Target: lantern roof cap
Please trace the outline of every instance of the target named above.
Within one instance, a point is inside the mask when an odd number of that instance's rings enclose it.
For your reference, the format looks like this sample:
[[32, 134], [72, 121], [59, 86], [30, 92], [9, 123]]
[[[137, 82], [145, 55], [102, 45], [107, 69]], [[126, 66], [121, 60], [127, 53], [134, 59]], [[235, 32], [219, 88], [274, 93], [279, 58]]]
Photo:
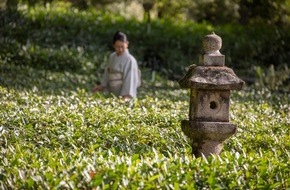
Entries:
[[180, 86], [183, 88], [205, 89], [218, 90], [241, 90], [244, 84], [244, 81], [237, 77], [233, 70], [230, 68], [223, 66], [225, 67], [207, 66], [201, 66], [191, 65], [187, 73], [179, 82]]

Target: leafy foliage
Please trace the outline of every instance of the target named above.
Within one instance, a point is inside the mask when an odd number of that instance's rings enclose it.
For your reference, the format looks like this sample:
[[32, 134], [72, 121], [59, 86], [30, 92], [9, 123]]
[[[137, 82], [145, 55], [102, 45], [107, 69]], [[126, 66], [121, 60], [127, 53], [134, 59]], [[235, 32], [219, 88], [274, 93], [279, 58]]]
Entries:
[[57, 3], [59, 4], [50, 4], [46, 7], [38, 6], [34, 8], [30, 8], [22, 6], [18, 12], [4, 11], [0, 12], [1, 26], [0, 30], [1, 34], [0, 41], [3, 45], [0, 51], [0, 57], [3, 62], [22, 64], [38, 68], [42, 68], [60, 71], [68, 70], [81, 72], [86, 65], [92, 63], [101, 65], [107, 55], [111, 50], [111, 39], [116, 30], [120, 30], [127, 33], [130, 41], [130, 50], [137, 58], [140, 64], [144, 64], [147, 59], [147, 52], [153, 52], [158, 58], [162, 68], [160, 72], [172, 79], [178, 79], [185, 71], [190, 64], [197, 64], [201, 53], [201, 43], [203, 36], [214, 31], [223, 38], [223, 47], [221, 52], [226, 55], [227, 60], [226, 64], [244, 75], [255, 76], [255, 70], [253, 66], [269, 67], [272, 63], [275, 67], [282, 65], [287, 64], [290, 50], [289, 43], [285, 43], [290, 39], [288, 25], [278, 28], [264, 24], [260, 24], [245, 26], [232, 24], [228, 25], [213, 26], [205, 23], [200, 24], [191, 22], [175, 22], [171, 20], [155, 20], [151, 22], [152, 31], [148, 34], [147, 30], [148, 24], [134, 20], [127, 20], [123, 17], [93, 9], [86, 11], [80, 11], [65, 4]]
[[[174, 20], [185, 20], [206, 21], [213, 24], [221, 24], [238, 22], [242, 24], [247, 24], [255, 22], [264, 22], [277, 25], [285, 24], [289, 24], [289, 15], [290, 11], [289, 0], [278, 0], [274, 1], [270, 0], [258, 0], [254, 1], [250, 0], [236, 0], [232, 1], [226, 0], [201, 0], [197, 1], [189, 0], [185, 0], [178, 2], [171, 0], [95, 0], [61, 0], [61, 2], [69, 2], [72, 6], [84, 11], [92, 7], [97, 8], [104, 8], [108, 5], [117, 4], [129, 4], [133, 2], [138, 3], [143, 7], [147, 15], [151, 9], [155, 9], [158, 18], [174, 18]], [[45, 6], [49, 3], [56, 2], [60, 2], [60, 0], [10, 0], [0, 3], [0, 7], [6, 4], [7, 8], [12, 10], [17, 8], [17, 5], [24, 3], [31, 7], [33, 7], [40, 4]]]
[[[111, 37], [116, 28], [124, 29], [129, 35], [132, 41], [130, 49], [140, 58], [147, 43], [152, 47], [156, 47], [163, 59], [169, 56], [167, 69], [176, 69], [188, 66], [194, 55], [188, 52], [198, 49], [186, 49], [199, 44], [204, 33], [211, 31], [214, 27], [204, 24], [172, 23], [168, 21], [152, 22], [156, 33], [148, 34], [144, 33], [146, 26], [142, 23], [133, 21], [127, 22], [124, 18], [97, 12], [84, 12], [60, 7], [25, 9], [15, 13], [1, 12], [1, 29], [0, 72], [0, 189], [167, 189], [288, 189], [290, 185], [289, 160], [290, 156], [289, 115], [289, 93], [280, 93], [263, 88], [258, 90], [248, 87], [239, 92], [233, 92], [231, 107], [231, 122], [238, 124], [238, 133], [226, 141], [221, 155], [207, 158], [194, 158], [191, 153], [190, 142], [181, 130], [180, 120], [188, 117], [189, 102], [189, 94], [187, 90], [180, 89], [175, 82], [162, 79], [158, 74], [155, 83], [149, 82], [150, 72], [146, 73], [147, 69], [142, 68], [144, 81], [139, 91], [139, 99], [131, 102], [125, 102], [115, 97], [91, 93], [90, 89], [100, 77], [101, 66], [106, 60]], [[242, 39], [233, 45], [225, 40], [225, 52], [230, 47], [236, 48], [232, 55], [241, 47], [246, 50], [245, 43]], [[242, 35], [243, 28], [236, 29]], [[228, 32], [231, 40], [235, 37]], [[229, 27], [224, 31], [232, 31]]]
[[261, 67], [257, 67], [255, 68], [258, 80], [257, 85], [258, 87], [262, 87], [267, 86], [269, 89], [274, 90], [282, 90], [286, 92], [290, 89], [289, 82], [287, 85], [287, 80], [289, 81], [290, 79], [290, 71], [287, 65], [282, 66], [284, 67], [279, 67], [279, 68], [275, 70], [274, 66], [272, 64], [269, 68], [264, 71]]
[[94, 77], [93, 72], [89, 75], [85, 74], [61, 73], [53, 71], [35, 69], [27, 66], [2, 64], [0, 70], [1, 74], [0, 135], [0, 185], [1, 189], [12, 188], [48, 188], [69, 188], [134, 189], [138, 188], [145, 189], [188, 189], [216, 188], [221, 189], [229, 188], [238, 189], [258, 188], [275, 189], [289, 189], [290, 181], [289, 160], [290, 156], [289, 125], [289, 94], [274, 94], [266, 89], [258, 90], [247, 88], [240, 92], [233, 94], [232, 98], [231, 117], [233, 122], [238, 124], [238, 134], [226, 141], [221, 155], [207, 158], [194, 158], [191, 153], [190, 142], [181, 131], [180, 120], [188, 117], [188, 91], [180, 89], [177, 84], [159, 79], [154, 85], [146, 81], [139, 91], [139, 99], [129, 103], [113, 97], [107, 97], [90, 93], [90, 84]]

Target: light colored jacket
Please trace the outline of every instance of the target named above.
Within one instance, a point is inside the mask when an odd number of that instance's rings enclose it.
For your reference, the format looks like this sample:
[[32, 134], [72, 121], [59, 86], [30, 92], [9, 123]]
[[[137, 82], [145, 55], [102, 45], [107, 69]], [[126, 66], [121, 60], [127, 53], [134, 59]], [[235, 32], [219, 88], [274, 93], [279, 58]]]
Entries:
[[120, 96], [129, 95], [134, 98], [138, 97], [137, 96], [137, 88], [140, 86], [141, 82], [141, 73], [138, 67], [136, 59], [130, 54], [128, 50], [126, 50], [123, 54], [118, 56], [115, 52], [111, 54], [109, 58], [109, 62], [105, 70], [102, 80], [101, 85], [107, 87], [107, 88], [111, 94], [112, 93], [116, 96]]

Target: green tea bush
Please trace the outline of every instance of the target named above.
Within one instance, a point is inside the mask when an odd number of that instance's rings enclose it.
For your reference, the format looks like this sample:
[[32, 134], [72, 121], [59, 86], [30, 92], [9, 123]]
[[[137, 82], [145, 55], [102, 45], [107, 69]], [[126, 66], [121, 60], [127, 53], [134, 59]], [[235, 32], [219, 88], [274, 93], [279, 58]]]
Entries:
[[[121, 17], [95, 11], [84, 12], [62, 6], [52, 7], [30, 9], [23, 7], [16, 13], [1, 12], [0, 41], [2, 45], [0, 51], [0, 189], [7, 189], [288, 189], [290, 185], [289, 160], [290, 156], [289, 115], [289, 93], [270, 90], [264, 86], [257, 90], [246, 86], [241, 92], [234, 92], [231, 98], [231, 122], [238, 124], [238, 133], [226, 141], [221, 155], [204, 158], [196, 158], [192, 156], [190, 142], [181, 130], [180, 120], [188, 118], [189, 102], [189, 90], [180, 89], [176, 82], [165, 80], [158, 74], [155, 82], [149, 82], [149, 76], [145, 74], [143, 83], [139, 90], [138, 99], [129, 103], [115, 97], [91, 93], [91, 88], [101, 76], [100, 70], [110, 51], [111, 35], [118, 29], [125, 31], [131, 40], [131, 51], [142, 60], [143, 53], [148, 47], [158, 52], [164, 62], [165, 73], [169, 76], [178, 73], [182, 73], [189, 64], [194, 63], [200, 50], [202, 36], [216, 28], [205, 24], [177, 23], [166, 21], [153, 21], [152, 26], [152, 33], [146, 33], [146, 24], [132, 20], [128, 21]], [[249, 34], [239, 27], [240, 41], [231, 46], [236, 36], [232, 33], [227, 33], [231, 37], [229, 42], [222, 32], [231, 31], [231, 27], [215, 32], [224, 38], [224, 47], [221, 52], [227, 56], [226, 50], [236, 49], [231, 54], [242, 56], [243, 52], [247, 53], [246, 62], [239, 62], [243, 66], [257, 61], [257, 52], [245, 52], [247, 43], [242, 40]], [[236, 58], [229, 56], [229, 63], [233, 63]], [[250, 50], [255, 50], [253, 41]], [[281, 50], [281, 55], [288, 56]]]
[[289, 160], [290, 156], [289, 115], [289, 94], [281, 94], [265, 89], [257, 90], [246, 87], [242, 91], [233, 93], [231, 107], [231, 122], [238, 124], [238, 133], [225, 142], [223, 150], [220, 156], [213, 156], [206, 158], [195, 158], [191, 152], [190, 142], [181, 130], [180, 121], [188, 118], [189, 103], [189, 94], [187, 90], [180, 89], [176, 83], [159, 79], [154, 84], [146, 81], [139, 91], [139, 99], [131, 102], [125, 102], [120, 99], [91, 93], [90, 88], [95, 77], [93, 73], [89, 74], [85, 73], [73, 74], [69, 72], [59, 72], [47, 70], [41, 70], [22, 65], [4, 63], [0, 65], [1, 100], [0, 115], [0, 189], [52, 189], [56, 188], [73, 189], [211, 189], [288, 189], [290, 185], [290, 169]]

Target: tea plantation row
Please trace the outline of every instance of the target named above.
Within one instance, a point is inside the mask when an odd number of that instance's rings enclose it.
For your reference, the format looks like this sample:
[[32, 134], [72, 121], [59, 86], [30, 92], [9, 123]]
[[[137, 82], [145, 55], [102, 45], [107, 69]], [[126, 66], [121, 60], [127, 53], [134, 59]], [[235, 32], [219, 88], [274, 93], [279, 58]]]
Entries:
[[[290, 189], [290, 140], [289, 126], [290, 120], [289, 93], [280, 93], [263, 88], [258, 89], [253, 86], [246, 86], [241, 92], [234, 92], [231, 98], [231, 122], [238, 124], [238, 133], [226, 141], [221, 155], [207, 158], [196, 158], [192, 156], [190, 142], [181, 130], [180, 121], [188, 117], [188, 104], [189, 94], [187, 90], [180, 89], [176, 82], [165, 80], [158, 75], [155, 82], [150, 81], [150, 72], [147, 68], [141, 67], [144, 80], [139, 90], [138, 99], [131, 102], [125, 102], [115, 97], [91, 93], [91, 89], [100, 78], [102, 66], [107, 60], [111, 36], [117, 28], [126, 31], [131, 39], [131, 49], [135, 56], [140, 58], [148, 47], [156, 47], [162, 58], [168, 59], [164, 72], [171, 76], [196, 61], [202, 36], [212, 31], [214, 27], [204, 24], [178, 24], [165, 21], [154, 22], [155, 33], [145, 34], [146, 27], [144, 23], [125, 20], [115, 15], [93, 12], [80, 12], [64, 7], [37, 7], [31, 10], [21, 6], [16, 13], [1, 12], [0, 43], [0, 177], [0, 189], [188, 189]], [[233, 45], [225, 40], [225, 48], [232, 59], [228, 59], [228, 64], [238, 68], [257, 62], [251, 58], [256, 57], [266, 49], [255, 49], [256, 41], [246, 42], [247, 37], [242, 37]], [[267, 36], [274, 36], [278, 42], [286, 36], [283, 31], [276, 37], [274, 29], [265, 31], [265, 35], [259, 36], [261, 47], [269, 42]], [[273, 42], [270, 56], [284, 49], [277, 60], [285, 60], [290, 51], [284, 51], [288, 44], [280, 46]], [[236, 28], [228, 40], [232, 42], [235, 35], [244, 33], [242, 28]], [[244, 52], [251, 52], [252, 56], [232, 56]], [[254, 36], [254, 28], [245, 33]]]
[[0, 189], [81, 189], [85, 188], [106, 189], [288, 189], [290, 185], [290, 171], [289, 94], [276, 94], [265, 89], [257, 90], [247, 87], [240, 92], [235, 92], [232, 97], [231, 121], [238, 124], [238, 131], [236, 135], [226, 141], [221, 155], [207, 158], [196, 158], [192, 156], [189, 139], [185, 137], [181, 130], [180, 120], [187, 118], [188, 108], [188, 91], [180, 89], [176, 83], [158, 79], [155, 84], [145, 81], [139, 91], [139, 98], [135, 101], [128, 103], [116, 98], [90, 93], [92, 81], [95, 75], [77, 74], [68, 72], [62, 73], [36, 69], [25, 66], [1, 64], [0, 69], [1, 96], [0, 113]]

